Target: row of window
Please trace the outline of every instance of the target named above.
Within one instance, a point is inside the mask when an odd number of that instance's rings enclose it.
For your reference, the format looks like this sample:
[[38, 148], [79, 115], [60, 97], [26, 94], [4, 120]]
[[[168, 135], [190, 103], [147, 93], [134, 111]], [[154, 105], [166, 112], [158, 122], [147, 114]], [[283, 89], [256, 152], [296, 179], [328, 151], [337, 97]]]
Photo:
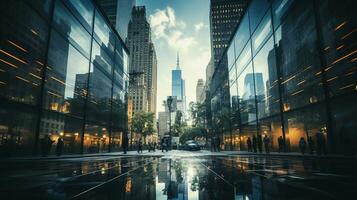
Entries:
[[[232, 124], [237, 128], [239, 139], [243, 148], [247, 138], [257, 134], [268, 135], [274, 142], [276, 148], [278, 136], [284, 136], [286, 144], [293, 150], [297, 150], [299, 139], [311, 137], [315, 139], [316, 133], [322, 133], [325, 137], [331, 152], [343, 152], [345, 137], [357, 143], [357, 136], [353, 131], [357, 125], [353, 120], [353, 113], [357, 108], [357, 70], [354, 66], [356, 47], [354, 41], [357, 37], [354, 31], [356, 27], [356, 13], [347, 6], [352, 4], [351, 0], [342, 5], [335, 1], [318, 1], [319, 8], [309, 1], [275, 0], [271, 4], [267, 1], [253, 1], [248, 9], [249, 15], [244, 16], [226, 53], [227, 58], [220, 61], [221, 65], [227, 66], [229, 72], [230, 102], [232, 113]], [[346, 124], [339, 124], [340, 121], [346, 121]], [[346, 102], [340, 105], [335, 102]]]
[[[120, 40], [113, 32], [101, 14], [95, 8], [91, 1], [79, 0], [81, 1], [44, 0], [30, 3], [22, 0], [16, 0], [1, 6], [0, 10], [3, 15], [0, 22], [8, 28], [0, 33], [0, 106], [1, 113], [0, 126], [0, 149], [0, 153], [13, 154], [31, 154], [36, 146], [39, 151], [43, 150], [43, 141], [47, 136], [56, 143], [59, 138], [64, 139], [64, 153], [79, 153], [82, 147], [84, 153], [96, 152], [109, 149], [109, 139], [117, 142], [121, 131], [125, 129], [126, 121], [126, 96], [128, 80], [128, 56]], [[17, 122], [12, 123], [15, 117]], [[55, 7], [52, 12], [50, 7]], [[49, 20], [52, 14], [53, 20]], [[11, 149], [16, 151], [11, 153]], [[6, 119], [7, 114], [10, 118]]]

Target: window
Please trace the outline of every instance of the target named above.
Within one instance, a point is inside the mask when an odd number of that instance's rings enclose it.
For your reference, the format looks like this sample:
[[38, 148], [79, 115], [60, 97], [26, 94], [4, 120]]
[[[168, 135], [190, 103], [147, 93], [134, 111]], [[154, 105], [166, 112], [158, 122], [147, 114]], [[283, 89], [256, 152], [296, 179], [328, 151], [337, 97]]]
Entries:
[[259, 119], [268, 116], [278, 113], [280, 110], [279, 94], [277, 73], [276, 62], [273, 37], [271, 37], [253, 60], [254, 65], [255, 81], [256, 97], [257, 95], [258, 117]]
[[54, 29], [51, 34], [52, 36], [50, 42], [48, 57], [48, 63], [49, 69], [47, 73], [45, 89], [45, 100], [44, 107], [47, 109], [59, 112], [72, 114], [82, 118], [83, 114], [83, 108], [84, 100], [87, 94], [87, 84], [89, 68], [89, 61], [71, 45], [68, 41], [63, 39]]
[[80, 51], [87, 57], [89, 57], [90, 43], [90, 36], [89, 34], [84, 28], [67, 9], [61, 2], [62, 1], [56, 1], [56, 4], [54, 14], [54, 20], [53, 22], [55, 27], [66, 37], [68, 37], [68, 40]]

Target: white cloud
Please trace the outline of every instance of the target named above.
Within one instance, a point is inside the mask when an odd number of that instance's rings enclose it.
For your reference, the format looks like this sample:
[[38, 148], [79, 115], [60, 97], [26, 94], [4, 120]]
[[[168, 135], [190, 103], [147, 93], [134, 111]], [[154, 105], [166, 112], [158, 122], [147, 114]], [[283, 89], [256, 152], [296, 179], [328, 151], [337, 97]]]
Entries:
[[158, 40], [163, 39], [167, 43], [169, 47], [175, 50], [184, 52], [188, 50], [192, 46], [196, 43], [193, 37], [184, 34], [184, 29], [186, 25], [183, 21], [176, 18], [175, 12], [172, 8], [168, 6], [163, 10], [155, 10], [154, 14], [150, 15], [149, 20], [154, 38]]
[[208, 26], [201, 22], [201, 23], [196, 24], [194, 25], [195, 31], [198, 31], [204, 28], [207, 28]]

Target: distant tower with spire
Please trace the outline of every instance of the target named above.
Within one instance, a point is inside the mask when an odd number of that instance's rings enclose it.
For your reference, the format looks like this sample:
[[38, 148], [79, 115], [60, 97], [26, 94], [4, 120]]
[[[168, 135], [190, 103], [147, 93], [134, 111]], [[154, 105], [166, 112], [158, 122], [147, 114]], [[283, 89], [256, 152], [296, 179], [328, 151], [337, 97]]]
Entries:
[[186, 111], [186, 105], [185, 86], [185, 81], [182, 77], [182, 71], [180, 67], [179, 53], [177, 51], [177, 58], [176, 65], [176, 69], [172, 70], [172, 96], [176, 96], [177, 98], [177, 109], [182, 111], [184, 114]]

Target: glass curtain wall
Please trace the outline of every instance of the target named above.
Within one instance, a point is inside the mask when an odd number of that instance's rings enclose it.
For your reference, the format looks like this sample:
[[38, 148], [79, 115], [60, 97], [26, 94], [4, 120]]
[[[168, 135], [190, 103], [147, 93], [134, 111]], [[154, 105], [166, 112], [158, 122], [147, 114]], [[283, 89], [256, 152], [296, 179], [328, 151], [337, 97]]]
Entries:
[[[225, 54], [228, 61], [228, 72], [230, 91], [231, 122], [234, 133], [239, 133], [240, 149], [245, 151], [247, 138], [266, 136], [270, 138], [270, 145], [273, 150], [278, 151], [278, 139], [281, 135], [285, 139], [286, 151], [298, 151], [298, 145], [301, 138], [314, 140], [316, 145], [318, 136], [322, 135], [330, 153], [336, 153], [357, 152], [353, 144], [357, 143], [356, 124], [353, 115], [357, 108], [356, 58], [356, 13], [353, 9], [353, 1], [347, 1], [342, 4], [335, 0], [322, 1], [316, 0], [312, 1], [276, 0], [272, 1], [262, 0], [253, 0], [238, 27]], [[237, 138], [233, 137], [234, 143]]]
[[[0, 34], [0, 103], [0, 148], [1, 156], [40, 154], [45, 152], [55, 155], [59, 141], [63, 141], [61, 150], [62, 154], [93, 153], [119, 150], [122, 134], [127, 129], [126, 114], [126, 99], [128, 75], [127, 51], [122, 41], [110, 26], [108, 21], [98, 10], [92, 1], [82, 0], [48, 0], [30, 1], [16, 0], [2, 3], [0, 10], [3, 15], [0, 21], [7, 28], [2, 30]], [[110, 148], [111, 141], [115, 148]]]

